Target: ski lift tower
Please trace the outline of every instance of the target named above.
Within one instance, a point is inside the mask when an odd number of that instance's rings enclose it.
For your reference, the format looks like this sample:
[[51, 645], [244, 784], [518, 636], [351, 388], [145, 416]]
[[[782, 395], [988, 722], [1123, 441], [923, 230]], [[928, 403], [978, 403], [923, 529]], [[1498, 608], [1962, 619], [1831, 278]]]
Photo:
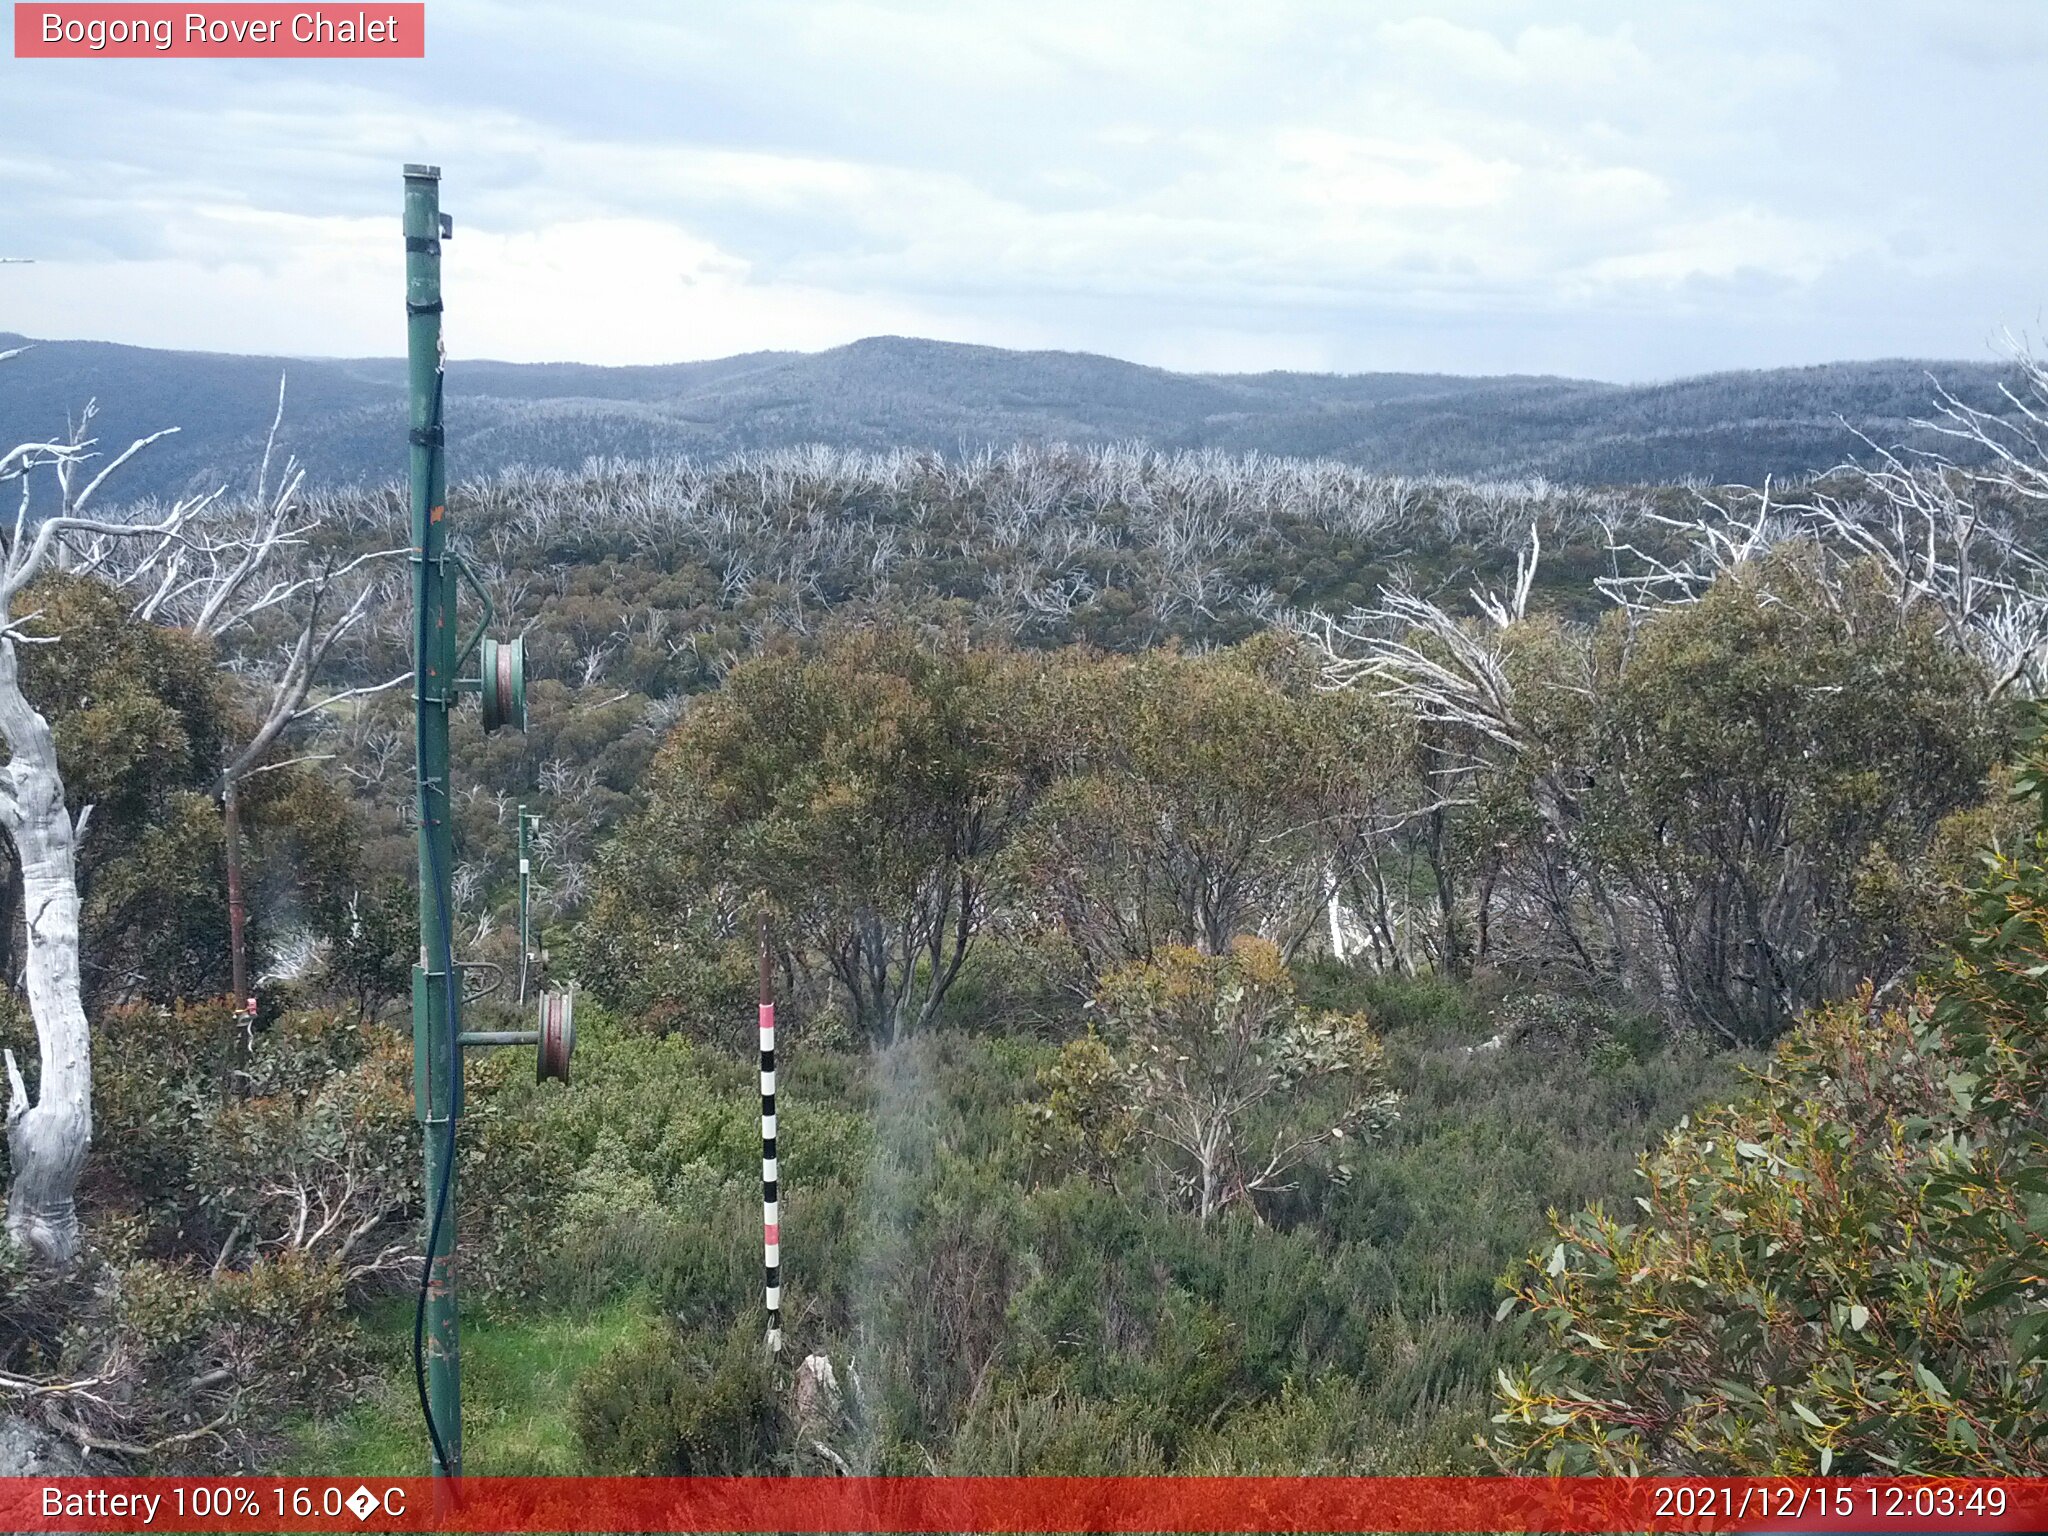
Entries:
[[[412, 590], [419, 886], [419, 961], [413, 976], [414, 1093], [424, 1144], [426, 1246], [415, 1317], [414, 1358], [416, 1385], [431, 1447], [434, 1476], [457, 1476], [461, 1468], [459, 1329], [454, 1265], [456, 1202], [455, 1154], [463, 1094], [462, 1050], [470, 1046], [537, 1046], [537, 1076], [566, 1079], [573, 1043], [572, 992], [543, 994], [538, 1029], [466, 1032], [461, 1027], [462, 967], [454, 955], [450, 717], [461, 693], [478, 692], [485, 731], [526, 726], [523, 643], [485, 638], [495, 612], [486, 588], [459, 551], [449, 549], [445, 465], [441, 242], [452, 237], [452, 221], [439, 210], [439, 168], [408, 164], [403, 172], [408, 356]], [[459, 639], [458, 595], [467, 584], [482, 608], [482, 619], [466, 640]], [[474, 655], [478, 675], [461, 676]]]

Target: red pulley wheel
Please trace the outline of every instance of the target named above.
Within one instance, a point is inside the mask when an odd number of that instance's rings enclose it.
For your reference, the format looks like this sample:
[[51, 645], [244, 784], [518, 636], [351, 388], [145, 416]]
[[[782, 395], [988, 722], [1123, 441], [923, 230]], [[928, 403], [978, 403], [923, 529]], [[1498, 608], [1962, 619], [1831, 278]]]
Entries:
[[480, 647], [480, 690], [484, 730], [489, 734], [506, 727], [521, 731], [526, 730], [527, 718], [523, 647], [523, 636], [503, 642], [485, 638]]
[[567, 1083], [570, 1077], [570, 1061], [574, 1044], [573, 999], [575, 993], [571, 991], [544, 992], [540, 999], [536, 1081], [543, 1081], [551, 1077]]

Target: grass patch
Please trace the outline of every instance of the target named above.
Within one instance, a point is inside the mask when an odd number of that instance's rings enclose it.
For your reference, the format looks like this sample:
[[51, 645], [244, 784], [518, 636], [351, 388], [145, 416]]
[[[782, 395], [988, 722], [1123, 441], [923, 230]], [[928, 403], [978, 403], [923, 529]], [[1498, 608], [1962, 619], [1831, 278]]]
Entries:
[[[588, 1310], [512, 1317], [484, 1307], [462, 1319], [464, 1472], [473, 1475], [575, 1475], [585, 1468], [568, 1416], [568, 1402], [577, 1379], [604, 1354], [654, 1328], [655, 1315], [645, 1298], [631, 1297]], [[320, 1476], [420, 1475], [427, 1469], [427, 1437], [418, 1410], [411, 1355], [413, 1312], [410, 1299], [394, 1299], [371, 1310], [362, 1321], [376, 1342], [381, 1375], [362, 1402], [340, 1417], [303, 1423], [294, 1429], [282, 1473]]]

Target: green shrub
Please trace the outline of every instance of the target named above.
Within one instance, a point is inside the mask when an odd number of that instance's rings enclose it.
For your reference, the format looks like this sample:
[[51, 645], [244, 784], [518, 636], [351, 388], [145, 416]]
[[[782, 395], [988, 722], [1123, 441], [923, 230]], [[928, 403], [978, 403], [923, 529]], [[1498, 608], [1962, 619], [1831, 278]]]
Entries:
[[1643, 1163], [1644, 1189], [1629, 1220], [1596, 1205], [1558, 1223], [1555, 1244], [1525, 1267], [1507, 1304], [1528, 1310], [1546, 1350], [1531, 1367], [1503, 1376], [1493, 1444], [1514, 1465], [1560, 1472], [2033, 1473], [2044, 1467], [2043, 1372], [2014, 1355], [2015, 1300], [1984, 1285], [2011, 1251], [1995, 1224], [1981, 1231], [1943, 1195], [1951, 1179], [1987, 1154], [1972, 1126], [1959, 1066], [1917, 1002], [1880, 1009], [1867, 998], [1815, 1014], [1786, 1040], [1749, 1100], [1709, 1111], [1673, 1132]]
[[1322, 1010], [1366, 1013], [1385, 1037], [1406, 1036], [1429, 1041], [1479, 1039], [1490, 1032], [1472, 985], [1437, 973], [1412, 977], [1378, 973], [1325, 960], [1299, 969], [1299, 994], [1302, 1005]]
[[1149, 1475], [1168, 1471], [1170, 1463], [1161, 1449], [1116, 1406], [1054, 1389], [1040, 1393], [1002, 1392], [978, 1408], [962, 1425], [941, 1459], [938, 1470], [955, 1476], [1056, 1476]]
[[1623, 1221], [1598, 1204], [1556, 1223], [1555, 1244], [1524, 1266], [1504, 1307], [1526, 1309], [1546, 1349], [1529, 1368], [1503, 1376], [1493, 1446], [1511, 1464], [1566, 1471], [2037, 1473], [2048, 1467], [2048, 1280], [2048, 1243], [2041, 1220], [2048, 1168], [2039, 1129], [2048, 1058], [2048, 716], [2037, 716], [2014, 788], [2042, 802], [2036, 831], [2011, 851], [1991, 854], [1951, 960], [1925, 977], [1923, 992], [1880, 1006], [1871, 992], [1812, 1014], [1784, 1043], [1747, 1098], [1681, 1124], [1643, 1164], [1639, 1214]]
[[87, 1254], [69, 1275], [25, 1270], [11, 1254], [0, 1270], [0, 1362], [18, 1375], [102, 1378], [91, 1396], [54, 1396], [47, 1405], [67, 1429], [155, 1468], [248, 1466], [275, 1447], [280, 1425], [291, 1415], [340, 1406], [359, 1382], [365, 1358], [351, 1303], [401, 1281], [412, 1262], [411, 1221], [418, 1208], [418, 1157], [406, 1049], [395, 1032], [327, 1011], [291, 1011], [252, 1031], [224, 1002], [110, 1008], [94, 1027], [95, 1139], [80, 1197], [89, 1210]]
[[636, 1475], [740, 1475], [770, 1471], [781, 1451], [785, 1428], [772, 1370], [757, 1329], [737, 1325], [706, 1350], [669, 1334], [631, 1343], [610, 1354], [578, 1384], [572, 1399], [572, 1419], [587, 1462], [596, 1471]]
[[24, 1269], [10, 1251], [0, 1273], [0, 1360], [15, 1375], [92, 1381], [90, 1395], [55, 1394], [39, 1406], [49, 1426], [155, 1471], [259, 1465], [278, 1448], [280, 1427], [291, 1416], [340, 1408], [363, 1381], [367, 1356], [348, 1304], [349, 1276], [344, 1263], [292, 1251], [263, 1253], [220, 1271], [192, 1261], [136, 1256], [139, 1223], [103, 1223], [77, 1267], [66, 1274]]
[[[1085, 1157], [1101, 1154], [1089, 1139], [1117, 1133], [1100, 1100], [1120, 1093], [1133, 1139], [1166, 1198], [1209, 1220], [1220, 1212], [1290, 1188], [1304, 1169], [1320, 1167], [1333, 1177], [1348, 1178], [1360, 1153], [1395, 1117], [1397, 1096], [1384, 1085], [1381, 1044], [1364, 1015], [1313, 1012], [1298, 1005], [1293, 977], [1276, 946], [1265, 939], [1240, 938], [1214, 956], [1181, 946], [1161, 946], [1155, 957], [1105, 976], [1094, 1002], [1108, 1034], [1108, 1050], [1097, 1060], [1084, 1042], [1069, 1047], [1053, 1074], [1046, 1124]], [[1074, 1118], [1084, 1109], [1093, 1119], [1088, 1126]]]
[[[581, 1008], [573, 1083], [535, 1083], [528, 1053], [504, 1051], [473, 1061], [464, 1124], [464, 1197], [492, 1216], [473, 1241], [478, 1277], [492, 1290], [579, 1305], [644, 1289], [679, 1310], [694, 1308], [691, 1292], [751, 1296], [759, 1290], [759, 1101], [750, 1056], [702, 1045], [678, 1034], [657, 1039], [621, 1025], [601, 1007]], [[783, 1173], [800, 1199], [865, 1164], [870, 1132], [858, 1110], [862, 1096], [835, 1057], [812, 1052], [790, 1066], [779, 1098]], [[789, 1213], [793, 1240], [803, 1233], [801, 1206]], [[745, 1287], [727, 1286], [744, 1273]]]

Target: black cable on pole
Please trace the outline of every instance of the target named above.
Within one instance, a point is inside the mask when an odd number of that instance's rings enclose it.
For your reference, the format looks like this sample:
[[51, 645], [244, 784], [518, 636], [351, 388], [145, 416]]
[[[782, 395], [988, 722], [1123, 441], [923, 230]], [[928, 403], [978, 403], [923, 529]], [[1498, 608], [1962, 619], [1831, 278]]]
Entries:
[[[438, 1466], [451, 1474], [455, 1471], [435, 1419], [426, 1380], [425, 1349], [426, 1312], [432, 1281], [432, 1268], [450, 1193], [456, 1146], [456, 1111], [460, 1090], [459, 1056], [452, 1056], [447, 1067], [454, 1074], [444, 1136], [444, 1148], [416, 1301], [413, 1352], [417, 1398]], [[452, 958], [452, 918], [445, 895], [446, 879], [435, 838], [424, 838], [431, 860], [444, 995], [444, 1018], [452, 1045], [456, 1012], [456, 991]], [[416, 677], [416, 806], [424, 831], [429, 805], [423, 734], [429, 708], [422, 677]], [[426, 603], [420, 602], [415, 667], [423, 675], [431, 636]], [[431, 432], [438, 441], [441, 433], [444, 371], [437, 365]], [[418, 556], [424, 562], [424, 546]]]

